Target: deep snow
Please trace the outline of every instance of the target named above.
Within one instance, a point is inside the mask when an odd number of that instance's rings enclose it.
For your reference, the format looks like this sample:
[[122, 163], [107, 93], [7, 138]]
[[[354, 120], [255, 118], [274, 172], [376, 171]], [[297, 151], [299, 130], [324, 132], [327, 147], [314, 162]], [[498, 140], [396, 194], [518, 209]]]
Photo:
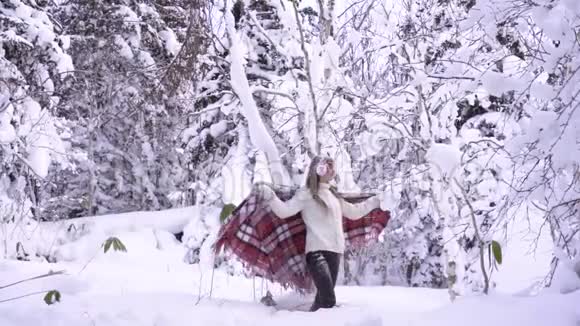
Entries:
[[[242, 325], [302, 325], [345, 325], [354, 326], [405, 325], [488, 326], [492, 325], [561, 326], [578, 326], [580, 322], [580, 290], [564, 295], [556, 291], [543, 291], [534, 297], [501, 293], [501, 286], [490, 296], [461, 297], [451, 304], [446, 290], [391, 287], [337, 287], [339, 308], [312, 313], [277, 310], [259, 303], [260, 298], [269, 288], [281, 307], [308, 306], [312, 299], [282, 290], [274, 285], [238, 276], [230, 276], [221, 270], [215, 271], [212, 290], [212, 268], [185, 263], [186, 248], [171, 234], [184, 225], [184, 214], [200, 211], [188, 209], [150, 213], [134, 213], [100, 218], [94, 221], [80, 220], [99, 232], [90, 232], [70, 242], [54, 244], [54, 250], [68, 259], [52, 264], [44, 262], [24, 262], [5, 259], [0, 261], [0, 286], [51, 271], [65, 270], [66, 274], [27, 282], [0, 290], [0, 301], [31, 293], [56, 289], [62, 293], [62, 302], [49, 306], [43, 302], [43, 293], [16, 300], [0, 303], [0, 326], [72, 325], [150, 325], [162, 326], [185, 325]], [[117, 236], [127, 246], [127, 252], [102, 252], [101, 243], [110, 235]], [[85, 248], [69, 255], [62, 254], [74, 246]], [[518, 279], [517, 266], [511, 266], [513, 277]], [[147, 223], [140, 221], [140, 214]]]
[[[50, 266], [44, 264], [7, 261], [0, 262], [0, 273], [3, 283], [43, 273], [50, 269], [67, 269], [70, 274], [30, 282], [1, 290], [0, 300], [40, 290], [59, 289], [63, 296], [61, 302], [50, 306], [44, 303], [39, 295], [0, 304], [0, 325], [12, 326], [67, 325], [155, 325], [159, 326], [178, 325], [281, 325], [320, 325], [325, 324], [354, 326], [405, 325], [486, 325], [543, 325], [576, 326], [580, 318], [580, 308], [576, 307], [580, 299], [580, 291], [568, 295], [554, 294], [544, 294], [534, 297], [518, 297], [507, 295], [492, 295], [486, 298], [480, 297], [463, 298], [451, 304], [445, 290], [418, 289], [389, 287], [338, 287], [337, 293], [341, 307], [314, 313], [281, 311], [254, 302], [252, 281], [239, 278], [229, 277], [220, 272], [215, 275], [212, 298], [208, 298], [211, 273], [207, 270], [202, 281], [205, 286], [201, 291], [203, 298], [199, 301], [199, 271], [196, 267], [173, 261], [173, 266], [167, 265], [172, 259], [155, 262], [160, 256], [154, 254], [150, 263], [138, 264], [124, 261], [119, 254], [109, 260], [91, 263], [80, 275], [75, 273], [78, 267], [73, 264], [61, 264]], [[291, 294], [282, 294], [274, 290], [276, 299], [284, 306], [291, 307], [301, 302], [308, 303], [311, 299]], [[260, 281], [256, 288], [260, 292]]]

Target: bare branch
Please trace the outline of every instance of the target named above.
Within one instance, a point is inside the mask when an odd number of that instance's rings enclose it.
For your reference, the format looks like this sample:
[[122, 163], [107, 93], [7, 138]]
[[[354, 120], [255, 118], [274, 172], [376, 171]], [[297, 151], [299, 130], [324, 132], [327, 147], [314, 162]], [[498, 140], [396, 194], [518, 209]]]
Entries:
[[60, 271], [55, 271], [57, 272], [52, 271], [48, 272], [48, 273], [33, 277], [25, 279], [12, 283], [0, 286], [0, 289], [8, 288], [9, 287], [26, 282], [38, 279], [49, 277], [57, 275], [62, 275], [66, 271], [62, 270]]

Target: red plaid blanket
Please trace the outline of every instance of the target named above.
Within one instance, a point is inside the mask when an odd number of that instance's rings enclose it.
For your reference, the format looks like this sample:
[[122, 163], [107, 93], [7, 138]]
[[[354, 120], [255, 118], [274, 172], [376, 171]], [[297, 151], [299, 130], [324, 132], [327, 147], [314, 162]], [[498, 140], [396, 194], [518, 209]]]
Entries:
[[[223, 249], [226, 255], [235, 255], [242, 261], [249, 274], [263, 277], [271, 281], [279, 283], [286, 288], [290, 287], [301, 292], [309, 292], [313, 290], [313, 284], [306, 270], [305, 249], [306, 228], [300, 213], [286, 219], [279, 218], [272, 212], [265, 208], [263, 201], [258, 194], [252, 193], [232, 212], [220, 229], [214, 249], [217, 254]], [[346, 246], [360, 247], [376, 239], [385, 227], [390, 217], [390, 212], [379, 209], [375, 209], [366, 216], [356, 220], [351, 220], [343, 217]], [[294, 196], [295, 190], [284, 190], [276, 189], [277, 196], [284, 202]], [[344, 196], [345, 200], [354, 203], [367, 199], [370, 195]]]

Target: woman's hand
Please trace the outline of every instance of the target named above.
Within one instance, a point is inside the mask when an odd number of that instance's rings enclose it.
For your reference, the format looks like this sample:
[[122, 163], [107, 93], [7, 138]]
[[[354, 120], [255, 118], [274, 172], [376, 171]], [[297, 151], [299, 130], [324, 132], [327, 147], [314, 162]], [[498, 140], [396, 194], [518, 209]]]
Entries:
[[258, 197], [267, 201], [271, 200], [275, 194], [274, 192], [269, 185], [262, 183], [260, 183], [253, 186], [252, 193], [256, 194]]
[[382, 208], [382, 200], [380, 195], [378, 194], [376, 194], [366, 199], [366, 202], [370, 204], [367, 204], [374, 209], [377, 208], [383, 209]]
[[372, 202], [374, 207], [377, 208], [381, 208], [382, 210], [381, 203], [381, 199], [379, 195], [375, 195], [368, 200], [371, 200]]

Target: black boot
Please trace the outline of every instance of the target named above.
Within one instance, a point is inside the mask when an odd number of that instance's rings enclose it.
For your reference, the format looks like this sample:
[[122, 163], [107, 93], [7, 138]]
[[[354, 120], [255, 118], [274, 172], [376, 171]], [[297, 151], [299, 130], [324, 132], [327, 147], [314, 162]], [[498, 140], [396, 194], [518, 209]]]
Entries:
[[316, 301], [316, 299], [312, 305], [309, 310], [310, 312], [314, 312], [318, 310], [319, 308], [320, 310], [320, 307]]

